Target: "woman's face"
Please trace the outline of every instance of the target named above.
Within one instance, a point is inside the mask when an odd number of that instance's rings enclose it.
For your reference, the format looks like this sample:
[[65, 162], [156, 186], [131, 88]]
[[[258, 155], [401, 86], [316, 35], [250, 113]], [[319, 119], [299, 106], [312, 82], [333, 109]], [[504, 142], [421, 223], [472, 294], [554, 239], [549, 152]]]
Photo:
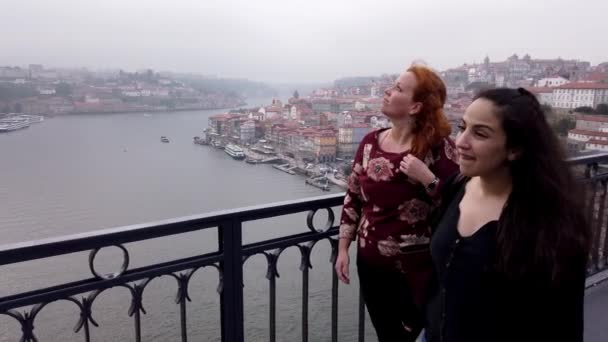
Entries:
[[404, 119], [409, 117], [407, 116], [416, 114], [420, 109], [422, 104], [418, 102], [414, 102], [413, 98], [417, 83], [415, 75], [411, 72], [405, 72], [400, 75], [393, 86], [386, 89], [384, 93], [384, 99], [381, 111], [388, 117], [391, 119]]
[[464, 115], [460, 127], [460, 131], [456, 140], [456, 145], [459, 156], [459, 160], [460, 170], [463, 175], [471, 177], [488, 175], [507, 167], [508, 167], [508, 161], [515, 159], [515, 154], [508, 150], [506, 143], [507, 138], [501, 122], [497, 113], [497, 109], [491, 101], [484, 99], [477, 99], [468, 107]]

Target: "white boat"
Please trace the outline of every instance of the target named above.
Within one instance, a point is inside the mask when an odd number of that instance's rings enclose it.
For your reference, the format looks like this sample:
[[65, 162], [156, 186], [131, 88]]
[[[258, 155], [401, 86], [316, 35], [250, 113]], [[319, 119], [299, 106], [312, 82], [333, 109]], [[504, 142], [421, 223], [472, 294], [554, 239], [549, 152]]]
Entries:
[[194, 138], [194, 144], [203, 145], [209, 145], [209, 142], [204, 138], [202, 138], [197, 136], [195, 137]]
[[224, 147], [224, 151], [234, 159], [239, 160], [245, 159], [245, 154], [242, 148], [237, 145], [233, 144], [227, 144], [225, 148]]
[[40, 115], [19, 115], [15, 117], [15, 118], [27, 120], [30, 124], [40, 123], [44, 121], [44, 117]]
[[20, 118], [10, 118], [6, 119], [0, 119], [0, 133], [9, 132], [17, 130], [26, 128], [30, 126], [30, 122], [28, 120]]
[[263, 147], [255, 146], [250, 149], [253, 151], [258, 152], [264, 155], [274, 155], [277, 153], [273, 150], [275, 149], [268, 149]]

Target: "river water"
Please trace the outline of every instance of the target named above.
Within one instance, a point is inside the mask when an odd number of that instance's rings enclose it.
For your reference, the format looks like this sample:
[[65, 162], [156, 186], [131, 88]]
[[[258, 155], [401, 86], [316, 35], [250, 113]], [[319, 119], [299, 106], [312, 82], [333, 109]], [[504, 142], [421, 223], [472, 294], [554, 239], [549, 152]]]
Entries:
[[[232, 159], [221, 150], [192, 144], [192, 136], [201, 135], [209, 116], [221, 112], [216, 110], [168, 113], [77, 115], [57, 116], [23, 130], [0, 135], [0, 244], [40, 239], [234, 208], [322, 195], [326, 193], [305, 184], [302, 177], [289, 175], [265, 165], [251, 165]], [[71, 255], [1, 267], [0, 296], [91, 277], [85, 252]], [[147, 314], [142, 315], [142, 341], [180, 341], [179, 308], [174, 301], [177, 290], [176, 281], [168, 276], [152, 280], [145, 291], [143, 304]], [[301, 332], [301, 280], [299, 251], [288, 248], [279, 260], [280, 277], [277, 281], [277, 341], [298, 340]], [[192, 302], [188, 302], [188, 329], [192, 341], [219, 341], [219, 297], [216, 291], [218, 276], [214, 269], [203, 269], [194, 275], [190, 288]], [[218, 248], [214, 229], [126, 245], [131, 255], [131, 268], [212, 251]], [[331, 273], [328, 242], [320, 242], [313, 251], [310, 281], [310, 341], [330, 341]], [[92, 341], [130, 341], [134, 339], [133, 318], [128, 316], [130, 296], [125, 288], [115, 288], [102, 293], [93, 306], [93, 317], [101, 326], [91, 328]], [[268, 341], [268, 282], [265, 277], [266, 260], [257, 255], [245, 263], [245, 326], [247, 341]], [[73, 304], [56, 302], [43, 309], [36, 320], [36, 334], [40, 341], [84, 341], [84, 334], [71, 331], [78, 320], [78, 312]], [[245, 243], [306, 231], [305, 213], [244, 224]], [[354, 341], [356, 336], [357, 287], [340, 286], [339, 333], [340, 341]], [[0, 341], [16, 341], [21, 328], [14, 320], [0, 315]], [[120, 265], [118, 252], [109, 249], [100, 253], [98, 265], [103, 270], [111, 271]], [[159, 142], [162, 135], [172, 140], [167, 145]], [[321, 226], [324, 217], [320, 213], [318, 220]]]

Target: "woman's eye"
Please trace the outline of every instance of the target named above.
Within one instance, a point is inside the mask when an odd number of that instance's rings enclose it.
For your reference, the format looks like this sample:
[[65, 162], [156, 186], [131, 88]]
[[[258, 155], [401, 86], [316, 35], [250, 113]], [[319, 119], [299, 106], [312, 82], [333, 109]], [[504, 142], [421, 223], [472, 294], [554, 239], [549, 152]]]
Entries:
[[476, 134], [474, 135], [478, 135], [477, 136], [482, 138], [486, 138], [488, 137], [487, 134], [486, 134], [482, 132], [478, 131], [474, 133]]

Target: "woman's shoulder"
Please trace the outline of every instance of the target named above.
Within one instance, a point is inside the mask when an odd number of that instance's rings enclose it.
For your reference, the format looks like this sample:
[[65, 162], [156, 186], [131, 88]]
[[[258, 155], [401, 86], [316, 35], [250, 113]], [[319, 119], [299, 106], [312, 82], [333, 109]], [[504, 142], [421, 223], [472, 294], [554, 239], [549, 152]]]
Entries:
[[460, 172], [457, 172], [452, 175], [446, 179], [442, 193], [443, 197], [453, 197], [457, 193], [464, 190], [466, 185], [470, 181], [470, 177], [463, 176]]
[[453, 139], [449, 136], [440, 138], [434, 145], [433, 148], [434, 149], [439, 151], [444, 150], [447, 148], [455, 148], [455, 143]]
[[433, 149], [433, 153], [435, 157], [439, 159], [442, 158], [446, 158], [456, 163], [458, 162], [457, 153], [455, 143], [449, 136], [440, 139]]
[[381, 128], [383, 129], [377, 129], [373, 130], [365, 135], [359, 144], [359, 148], [361, 149], [366, 145], [378, 146], [379, 136], [388, 129], [384, 128]]
[[382, 128], [378, 129], [375, 129], [366, 134], [362, 140], [362, 143], [366, 143], [377, 142], [380, 135], [388, 130], [388, 128]]

